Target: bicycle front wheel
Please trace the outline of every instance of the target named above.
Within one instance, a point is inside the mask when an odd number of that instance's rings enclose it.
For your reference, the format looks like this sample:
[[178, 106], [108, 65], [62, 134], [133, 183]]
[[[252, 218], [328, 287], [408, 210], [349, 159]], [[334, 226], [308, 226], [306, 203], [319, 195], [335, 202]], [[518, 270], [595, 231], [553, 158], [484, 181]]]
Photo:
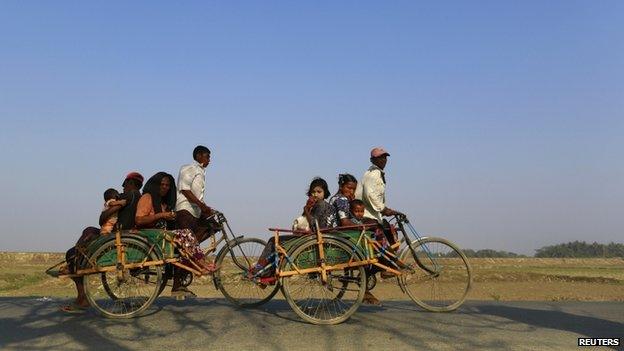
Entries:
[[417, 305], [425, 309], [434, 312], [445, 312], [457, 309], [465, 300], [472, 284], [471, 268], [465, 255], [456, 245], [445, 239], [432, 237], [412, 241], [413, 253], [408, 246], [403, 251], [400, 256], [401, 261], [411, 268], [405, 270], [399, 277], [399, 283], [403, 289]]
[[262, 285], [255, 281], [253, 275], [253, 268], [265, 247], [266, 243], [262, 240], [254, 238], [239, 239], [228, 248], [224, 249], [216, 259], [216, 264], [219, 268], [214, 274], [213, 278], [217, 287], [222, 293], [227, 300], [240, 307], [253, 307], [261, 305], [269, 301], [277, 292], [279, 288], [279, 284], [271, 285]]

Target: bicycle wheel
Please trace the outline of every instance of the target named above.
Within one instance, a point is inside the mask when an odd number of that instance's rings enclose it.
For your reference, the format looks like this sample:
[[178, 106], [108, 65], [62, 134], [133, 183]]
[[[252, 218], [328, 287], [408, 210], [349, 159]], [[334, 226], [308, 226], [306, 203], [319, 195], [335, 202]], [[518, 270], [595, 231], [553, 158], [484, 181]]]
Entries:
[[244, 238], [238, 240], [227, 249], [222, 250], [219, 254], [216, 260], [216, 266], [220, 268], [214, 273], [213, 277], [215, 284], [227, 300], [240, 307], [253, 307], [261, 305], [269, 301], [277, 292], [279, 288], [279, 284], [271, 285], [261, 285], [254, 281], [251, 271], [265, 247], [267, 243], [262, 240], [254, 238]]
[[[130, 318], [138, 315], [150, 306], [159, 293], [162, 282], [162, 266], [150, 266], [146, 267], [124, 270], [120, 274], [115, 270], [107, 272], [85, 275], [84, 280], [85, 291], [89, 303], [101, 314], [110, 318]], [[158, 255], [143, 242], [128, 238], [122, 238], [122, 244], [125, 246], [126, 263], [141, 263], [146, 257], [148, 261], [158, 260]], [[115, 241], [105, 243], [95, 251], [90, 260], [97, 263], [98, 268], [116, 266], [117, 254]]]
[[[366, 276], [364, 266], [345, 269], [327, 270], [327, 278], [324, 284], [319, 273], [298, 274], [281, 277], [282, 290], [291, 308], [303, 319], [314, 324], [337, 324], [346, 320], [357, 310], [363, 299], [366, 288]], [[312, 240], [303, 243], [293, 250], [290, 261], [282, 262], [282, 271], [291, 271], [311, 268], [320, 267], [319, 247], [316, 240]], [[353, 261], [358, 261], [362, 258], [353, 252], [352, 247], [341, 241], [325, 237], [323, 245], [325, 256], [325, 265], [330, 266], [347, 262], [353, 257]]]
[[455, 310], [463, 303], [470, 289], [472, 281], [470, 267], [466, 257], [459, 248], [447, 240], [440, 238], [429, 237], [421, 240], [416, 240], [412, 242], [416, 257], [407, 246], [401, 254], [400, 259], [412, 270], [403, 270], [403, 274], [399, 276], [399, 284], [415, 303], [427, 310], [435, 312], [443, 312]]

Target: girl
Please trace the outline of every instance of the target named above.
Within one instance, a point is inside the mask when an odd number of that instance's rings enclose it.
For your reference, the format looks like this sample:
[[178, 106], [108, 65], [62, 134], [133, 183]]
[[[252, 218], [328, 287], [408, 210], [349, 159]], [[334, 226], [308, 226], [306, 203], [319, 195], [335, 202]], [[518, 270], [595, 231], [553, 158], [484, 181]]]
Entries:
[[357, 187], [357, 181], [355, 177], [350, 174], [340, 174], [338, 181], [339, 189], [337, 193], [330, 198], [329, 203], [333, 209], [332, 220], [331, 227], [355, 225], [356, 223], [350, 219], [350, 203], [355, 197], [355, 191]]
[[317, 221], [320, 229], [328, 228], [333, 226], [334, 218], [333, 208], [326, 200], [329, 196], [329, 192], [327, 183], [324, 179], [317, 177], [312, 180], [307, 193], [308, 199], [302, 213], [307, 219], [312, 230], [316, 231], [315, 224]]
[[[333, 219], [333, 210], [331, 205], [325, 200], [329, 195], [329, 189], [326, 181], [319, 177], [315, 177], [309, 185], [307, 193], [308, 199], [303, 209], [303, 216], [305, 216], [312, 230], [308, 234], [315, 234], [317, 222], [321, 230], [322, 229], [330, 227]], [[268, 258], [275, 250], [275, 241], [273, 236], [268, 241], [255, 266], [254, 271], [260, 271], [269, 263]], [[281, 245], [298, 236], [294, 235], [280, 235], [279, 240]], [[272, 279], [272, 268], [262, 274]]]

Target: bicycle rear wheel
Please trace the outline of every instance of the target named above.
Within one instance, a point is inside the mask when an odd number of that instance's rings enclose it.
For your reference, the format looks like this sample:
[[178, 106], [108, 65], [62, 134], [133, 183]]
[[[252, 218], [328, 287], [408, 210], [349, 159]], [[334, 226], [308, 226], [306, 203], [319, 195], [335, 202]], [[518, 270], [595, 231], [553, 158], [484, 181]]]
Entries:
[[254, 238], [239, 239], [228, 248], [222, 250], [216, 260], [216, 264], [219, 268], [214, 274], [213, 278], [217, 287], [222, 293], [227, 300], [240, 307], [253, 307], [261, 305], [269, 301], [277, 292], [279, 288], [279, 284], [271, 285], [262, 285], [257, 283], [251, 273], [253, 268], [265, 247], [266, 243], [262, 240]]
[[412, 269], [406, 270], [399, 277], [399, 284], [415, 303], [427, 310], [435, 312], [445, 312], [457, 309], [465, 300], [472, 284], [471, 268], [465, 255], [457, 246], [445, 239], [432, 237], [412, 241], [416, 258], [408, 246], [401, 252], [400, 259]]
[[[84, 276], [84, 283], [86, 295], [89, 302], [100, 314], [110, 318], [130, 318], [138, 315], [150, 306], [158, 295], [162, 281], [162, 267], [154, 265], [140, 268], [124, 269], [120, 274], [115, 270], [106, 272], [91, 274]], [[122, 243], [125, 247], [127, 263], [139, 263], [143, 261], [154, 261], [159, 259], [157, 254], [144, 243], [140, 241], [128, 238], [122, 238]], [[114, 241], [110, 241], [98, 248], [90, 258], [91, 262], [96, 262], [99, 268], [116, 266], [117, 250]]]
[[[314, 324], [338, 324], [348, 319], [358, 308], [362, 301], [366, 288], [366, 277], [364, 266], [350, 268], [327, 271], [327, 278], [324, 284], [321, 278], [321, 273], [307, 273], [281, 277], [282, 290], [291, 308], [303, 319]], [[310, 268], [320, 267], [321, 263], [318, 244], [316, 240], [310, 240], [302, 244], [293, 250], [290, 261], [284, 261], [281, 268], [282, 271], [292, 271]], [[352, 247], [336, 239], [325, 238], [323, 245], [325, 256], [325, 265], [330, 266], [348, 262], [353, 257], [355, 262], [362, 259], [358, 256], [354, 256]]]

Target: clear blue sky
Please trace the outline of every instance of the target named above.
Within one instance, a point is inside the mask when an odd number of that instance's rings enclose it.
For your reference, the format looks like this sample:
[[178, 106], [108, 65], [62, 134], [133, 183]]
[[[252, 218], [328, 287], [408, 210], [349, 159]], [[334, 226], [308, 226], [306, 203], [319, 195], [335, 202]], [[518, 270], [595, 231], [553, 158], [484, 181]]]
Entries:
[[180, 166], [191, 161], [191, 151], [198, 142], [213, 149], [213, 162], [207, 171], [207, 202], [227, 214], [236, 232], [266, 238], [268, 226], [289, 226], [304, 204], [306, 187], [313, 176], [323, 176], [335, 192], [337, 173], [350, 172], [359, 178], [367, 167], [370, 147], [383, 144], [391, 153], [387, 170], [389, 206], [407, 212], [424, 234], [445, 236], [467, 248], [489, 248], [528, 253], [544, 245], [573, 240], [622, 242], [624, 223], [624, 3], [620, 1], [356, 2], [126, 2], [0, 2], [0, 188], [3, 198], [0, 207], [0, 250], [61, 251], [73, 243], [84, 226], [97, 224], [104, 189], [120, 186], [125, 173], [136, 169], [148, 177], [161, 169], [176, 176]]

